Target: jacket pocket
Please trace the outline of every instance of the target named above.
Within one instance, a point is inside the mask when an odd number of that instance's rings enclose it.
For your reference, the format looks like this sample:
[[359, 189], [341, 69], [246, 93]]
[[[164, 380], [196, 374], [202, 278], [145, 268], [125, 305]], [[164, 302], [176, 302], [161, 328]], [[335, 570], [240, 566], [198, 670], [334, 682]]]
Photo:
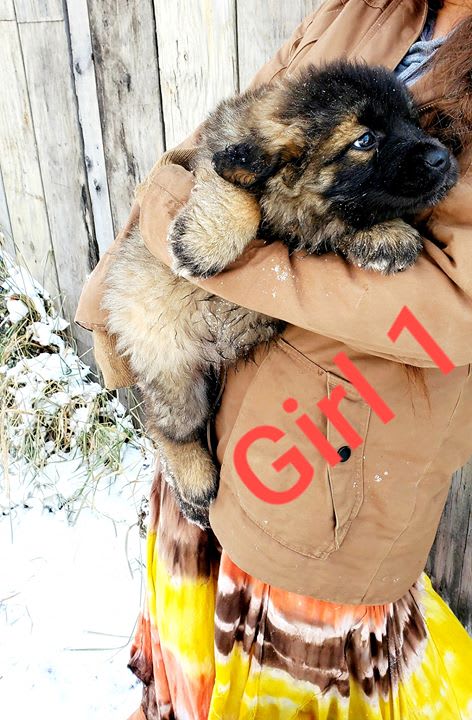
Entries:
[[[317, 558], [326, 558], [341, 545], [363, 502], [363, 456], [370, 409], [350, 383], [320, 367], [284, 340], [280, 339], [271, 345], [247, 391], [227, 445], [221, 470], [222, 482], [230, 485], [243, 510], [262, 530], [284, 546], [304, 555]], [[344, 437], [316, 404], [324, 398], [333, 398], [333, 392], [340, 385], [343, 396], [339, 406], [341, 414], [363, 440], [356, 448], [348, 448]], [[344, 460], [331, 467], [320, 450], [327, 441], [337, 450], [342, 447]]]

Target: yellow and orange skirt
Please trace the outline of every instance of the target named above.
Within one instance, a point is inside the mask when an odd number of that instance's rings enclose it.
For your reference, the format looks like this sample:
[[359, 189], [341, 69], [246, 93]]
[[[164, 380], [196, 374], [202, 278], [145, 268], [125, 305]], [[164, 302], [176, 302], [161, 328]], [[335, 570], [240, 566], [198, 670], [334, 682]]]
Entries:
[[147, 596], [131, 652], [130, 667], [143, 682], [143, 713], [148, 720], [472, 720], [472, 641], [458, 620], [433, 589], [427, 575], [423, 575], [404, 597], [393, 603], [378, 606], [334, 604], [283, 591], [262, 582], [242, 571], [219, 549], [214, 536], [187, 522], [182, 516], [167, 485], [157, 473], [152, 492], [147, 564]]

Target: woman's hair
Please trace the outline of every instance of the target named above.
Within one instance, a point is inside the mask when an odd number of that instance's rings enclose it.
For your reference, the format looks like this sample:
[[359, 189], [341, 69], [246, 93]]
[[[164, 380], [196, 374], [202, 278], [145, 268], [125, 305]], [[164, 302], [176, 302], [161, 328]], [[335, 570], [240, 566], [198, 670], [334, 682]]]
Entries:
[[[467, 141], [470, 143], [472, 131], [472, 7], [471, 15], [463, 20], [452, 32], [445, 42], [436, 52], [431, 62], [435, 92], [434, 100], [422, 117], [423, 127], [436, 136], [456, 153], [460, 153]], [[415, 387], [428, 403], [430, 399], [425, 381], [423, 369], [415, 366], [404, 365], [410, 388]], [[443, 6], [445, 0], [429, 0], [429, 8], [436, 11]]]
[[[432, 76], [435, 90], [434, 104], [423, 114], [423, 126], [435, 135], [456, 153], [460, 154], [466, 142], [470, 143], [472, 128], [472, 4], [471, 14], [462, 21], [451, 33], [443, 44], [436, 52], [431, 61]], [[438, 10], [444, 5], [443, 0], [429, 0], [430, 9]]]

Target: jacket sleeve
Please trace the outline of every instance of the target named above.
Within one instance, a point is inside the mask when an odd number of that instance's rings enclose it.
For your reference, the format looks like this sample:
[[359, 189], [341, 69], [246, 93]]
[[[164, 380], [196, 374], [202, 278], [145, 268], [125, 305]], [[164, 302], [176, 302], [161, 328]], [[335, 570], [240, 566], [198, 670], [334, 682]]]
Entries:
[[[419, 342], [419, 335], [405, 327], [394, 342], [388, 337], [388, 332], [403, 308], [407, 307], [433, 340], [455, 365], [467, 365], [472, 362], [472, 175], [468, 172], [431, 217], [428, 226], [434, 239], [425, 239], [423, 252], [414, 266], [403, 273], [391, 276], [385, 276], [352, 266], [336, 255], [312, 256], [301, 253], [290, 254], [285, 246], [278, 242], [266, 245], [256, 240], [237, 261], [215, 277], [205, 280], [191, 279], [195, 284], [230, 301], [344, 343], [355, 350], [422, 367], [436, 367], [438, 362], [431, 355], [430, 343], [423, 345]], [[167, 232], [172, 216], [187, 200], [193, 186], [193, 175], [177, 164], [158, 169], [142, 204], [141, 229], [145, 242], [153, 254], [167, 264], [171, 262], [167, 247]], [[154, 219], [161, 216], [160, 222], [156, 224]], [[170, 201], [173, 208], [169, 214]]]

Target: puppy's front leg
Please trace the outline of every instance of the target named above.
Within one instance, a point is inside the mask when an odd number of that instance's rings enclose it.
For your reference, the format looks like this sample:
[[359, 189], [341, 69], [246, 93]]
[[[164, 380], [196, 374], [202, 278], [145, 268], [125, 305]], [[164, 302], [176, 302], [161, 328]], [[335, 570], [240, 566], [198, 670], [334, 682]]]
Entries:
[[259, 203], [253, 195], [221, 178], [212, 167], [207, 164], [195, 170], [196, 183], [187, 203], [174, 220], [169, 229], [168, 239], [173, 260], [172, 269], [174, 273], [185, 277], [194, 276], [205, 278], [217, 274], [239, 257], [247, 246], [257, 235], [261, 217]]
[[161, 463], [166, 481], [171, 485], [182, 513], [187, 519], [204, 529], [209, 527], [209, 505], [216, 497], [218, 486], [218, 472], [208, 452], [199, 440], [195, 439], [177, 443], [169, 439], [165, 435], [154, 430], [153, 438], [158, 448]]
[[353, 234], [347, 234], [340, 238], [333, 249], [340, 251], [347, 259], [357, 266], [386, 274], [391, 274], [403, 271], [414, 264], [422, 248], [421, 236], [412, 226], [400, 219], [396, 219], [372, 226], [373, 227], [357, 231]]

